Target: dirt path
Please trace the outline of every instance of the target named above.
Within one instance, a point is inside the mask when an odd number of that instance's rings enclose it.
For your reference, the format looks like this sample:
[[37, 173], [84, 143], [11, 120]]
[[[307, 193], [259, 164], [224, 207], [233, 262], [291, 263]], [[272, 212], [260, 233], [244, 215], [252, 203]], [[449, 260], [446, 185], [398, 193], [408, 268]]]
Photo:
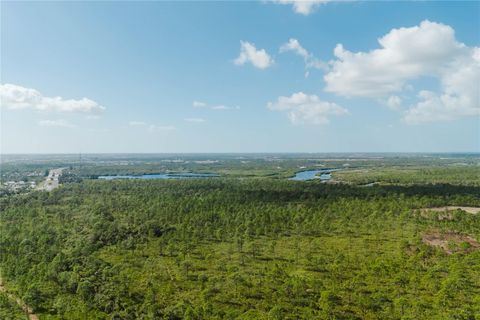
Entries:
[[32, 308], [27, 305], [19, 298], [8, 292], [3, 284], [3, 280], [0, 276], [0, 292], [2, 292], [6, 293], [7, 297], [12, 300], [14, 300], [22, 309], [28, 317], [29, 320], [39, 320], [39, 317], [35, 314], [34, 313]]

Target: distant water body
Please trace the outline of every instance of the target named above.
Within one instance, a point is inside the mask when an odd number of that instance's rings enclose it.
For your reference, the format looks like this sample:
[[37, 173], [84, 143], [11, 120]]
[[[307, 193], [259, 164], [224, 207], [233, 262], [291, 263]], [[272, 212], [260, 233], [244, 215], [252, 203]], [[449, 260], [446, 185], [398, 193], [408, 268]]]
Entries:
[[298, 181], [305, 181], [310, 180], [319, 179], [322, 181], [327, 181], [331, 179], [331, 172], [333, 171], [337, 171], [340, 169], [320, 169], [318, 170], [308, 170], [297, 172], [294, 177], [289, 178], [289, 180]]
[[143, 180], [160, 179], [187, 179], [206, 178], [219, 177], [219, 174], [207, 173], [164, 173], [160, 174], [155, 174], [133, 175], [111, 175], [99, 176], [98, 179], [106, 180], [127, 179], [139, 179]]

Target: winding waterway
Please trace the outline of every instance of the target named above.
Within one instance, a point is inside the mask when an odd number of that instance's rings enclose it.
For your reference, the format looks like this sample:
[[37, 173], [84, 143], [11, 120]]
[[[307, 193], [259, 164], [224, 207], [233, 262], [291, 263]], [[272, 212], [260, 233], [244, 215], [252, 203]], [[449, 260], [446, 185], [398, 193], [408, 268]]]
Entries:
[[144, 180], [155, 179], [187, 179], [202, 178], [206, 178], [219, 177], [219, 174], [207, 173], [162, 173], [160, 174], [155, 174], [133, 175], [107, 175], [99, 176], [98, 179], [106, 180], [127, 179], [140, 179]]
[[294, 177], [289, 178], [289, 180], [298, 181], [305, 181], [310, 180], [319, 179], [322, 181], [327, 181], [331, 179], [331, 172], [340, 170], [338, 169], [319, 169], [317, 170], [308, 170], [297, 172]]

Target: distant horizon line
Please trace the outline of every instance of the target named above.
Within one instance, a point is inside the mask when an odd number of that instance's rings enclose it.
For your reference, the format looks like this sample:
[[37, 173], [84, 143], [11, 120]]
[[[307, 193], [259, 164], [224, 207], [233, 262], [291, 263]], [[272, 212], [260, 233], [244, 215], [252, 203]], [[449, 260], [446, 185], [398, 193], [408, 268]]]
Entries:
[[427, 152], [417, 151], [350, 151], [346, 152], [338, 151], [312, 152], [301, 152], [295, 151], [291, 152], [285, 151], [281, 151], [277, 152], [69, 152], [31, 153], [24, 152], [18, 153], [4, 153], [0, 152], [0, 156], [9, 155], [194, 155], [217, 154], [294, 154], [476, 154], [480, 155], [480, 151], [431, 151]]

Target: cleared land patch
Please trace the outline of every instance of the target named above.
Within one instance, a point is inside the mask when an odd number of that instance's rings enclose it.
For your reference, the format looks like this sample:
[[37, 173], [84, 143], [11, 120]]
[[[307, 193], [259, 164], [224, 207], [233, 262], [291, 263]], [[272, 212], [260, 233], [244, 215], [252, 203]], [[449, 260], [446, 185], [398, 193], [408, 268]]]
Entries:
[[454, 232], [449, 232], [443, 233], [436, 231], [423, 234], [422, 238], [422, 242], [426, 244], [434, 247], [438, 247], [442, 249], [448, 254], [452, 254], [455, 252], [470, 252], [480, 248], [480, 244], [476, 240], [470, 236], [461, 234]]
[[480, 212], [480, 207], [476, 207], [456, 206], [443, 206], [445, 207], [440, 207], [426, 208], [422, 209], [421, 208], [422, 212], [430, 211], [441, 212], [445, 212], [457, 210], [461, 210], [471, 214], [476, 214]]
[[419, 209], [421, 217], [427, 218], [431, 217], [432, 213], [436, 213], [436, 218], [439, 220], [453, 220], [453, 212], [460, 210], [466, 213], [477, 215], [480, 211], [480, 207], [453, 206], [445, 206], [443, 207], [439, 207], [425, 208]]

